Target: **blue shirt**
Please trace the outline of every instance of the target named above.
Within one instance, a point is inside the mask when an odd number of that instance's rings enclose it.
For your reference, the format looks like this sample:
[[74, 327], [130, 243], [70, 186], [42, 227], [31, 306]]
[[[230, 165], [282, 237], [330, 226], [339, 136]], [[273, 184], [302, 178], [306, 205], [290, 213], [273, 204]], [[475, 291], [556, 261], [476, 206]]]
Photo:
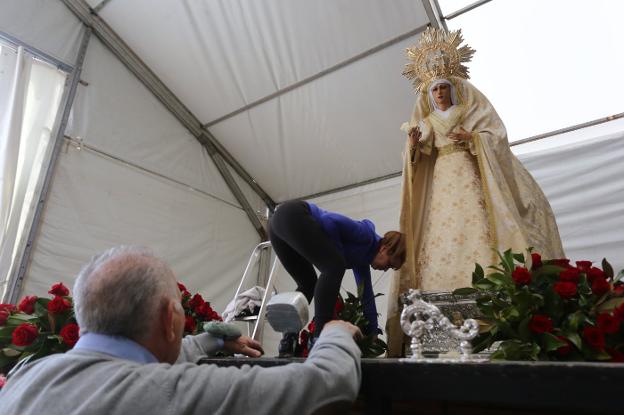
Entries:
[[86, 333], [80, 337], [73, 349], [85, 349], [111, 355], [115, 357], [144, 364], [158, 362], [155, 356], [145, 348], [134, 341], [122, 336], [116, 336], [93, 333]]
[[378, 327], [377, 313], [371, 280], [370, 265], [378, 251], [381, 237], [376, 234], [374, 224], [368, 219], [357, 221], [340, 214], [323, 210], [311, 202], [305, 202], [309, 205], [311, 214], [320, 225], [344, 258], [348, 268], [352, 269], [358, 286], [363, 285], [362, 301], [364, 305], [364, 313], [369, 323], [369, 332], [375, 332]]

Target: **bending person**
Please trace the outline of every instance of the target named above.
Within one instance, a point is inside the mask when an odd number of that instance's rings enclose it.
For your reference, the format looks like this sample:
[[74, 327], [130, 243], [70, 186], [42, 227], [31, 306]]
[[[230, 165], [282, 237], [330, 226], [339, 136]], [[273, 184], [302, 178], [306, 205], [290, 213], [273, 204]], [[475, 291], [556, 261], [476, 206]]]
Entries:
[[[314, 297], [315, 321], [314, 339], [332, 317], [341, 282], [346, 269], [352, 269], [358, 286], [363, 285], [363, 296], [364, 312], [369, 324], [365, 334], [378, 334], [377, 314], [371, 280], [370, 267], [378, 270], [399, 269], [405, 261], [405, 236], [397, 231], [387, 232], [383, 238], [376, 234], [374, 224], [368, 220], [357, 221], [336, 213], [326, 211], [311, 203], [300, 201], [291, 201], [282, 204], [277, 208], [269, 223], [269, 237], [276, 254], [286, 270], [297, 283], [297, 290], [303, 293], [310, 303]], [[281, 357], [293, 355], [298, 333], [286, 333], [280, 343], [279, 352]], [[318, 278], [314, 266], [320, 271]]]

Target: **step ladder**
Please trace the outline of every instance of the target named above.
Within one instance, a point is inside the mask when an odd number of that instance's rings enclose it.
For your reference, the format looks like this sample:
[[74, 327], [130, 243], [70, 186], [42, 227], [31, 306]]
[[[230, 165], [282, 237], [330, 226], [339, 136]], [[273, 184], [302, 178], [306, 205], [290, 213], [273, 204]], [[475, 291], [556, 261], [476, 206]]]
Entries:
[[[239, 318], [235, 316], [234, 321], [242, 321], [247, 323], [248, 332], [248, 336], [256, 340], [259, 332], [259, 328], [263, 327], [265, 316], [265, 310], [269, 292], [274, 281], [279, 261], [276, 255], [272, 262], [269, 275], [267, 280], [263, 297], [258, 315], [247, 316]], [[262, 252], [269, 252], [268, 257], [270, 261], [272, 251], [272, 247], [270, 241], [266, 241], [258, 244], [253, 250], [242, 277], [234, 296], [234, 303], [242, 289], [244, 283], [256, 263], [260, 260]], [[274, 287], [272, 292], [277, 292]]]

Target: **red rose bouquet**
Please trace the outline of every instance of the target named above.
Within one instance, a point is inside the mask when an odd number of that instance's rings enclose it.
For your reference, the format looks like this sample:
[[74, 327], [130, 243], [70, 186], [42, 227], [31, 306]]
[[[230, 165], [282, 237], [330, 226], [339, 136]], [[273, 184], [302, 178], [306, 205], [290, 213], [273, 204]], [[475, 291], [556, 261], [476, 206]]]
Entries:
[[182, 303], [185, 313], [186, 318], [184, 331], [184, 335], [192, 335], [204, 332], [203, 323], [213, 321], [223, 321], [222, 317], [217, 312], [213, 310], [209, 303], [204, 300], [200, 294], [191, 295], [191, 294], [182, 283], [178, 283], [178, 286], [182, 295]]
[[17, 306], [10, 304], [0, 304], [0, 373], [5, 373], [20, 360], [27, 359], [36, 359], [54, 353], [64, 352], [72, 348], [79, 338], [79, 329], [73, 313], [72, 299], [69, 295], [69, 290], [61, 282], [53, 285], [48, 292], [54, 296], [50, 299], [33, 296], [27, 296], [22, 299]]
[[624, 284], [620, 281], [624, 274], [623, 270], [615, 276], [611, 266], [606, 260], [602, 261], [601, 268], [595, 266], [589, 261], [579, 261], [573, 266], [568, 259], [542, 260], [539, 254], [529, 252], [526, 256], [507, 251], [500, 255], [501, 261], [499, 265], [489, 267], [493, 272], [485, 275], [482, 267], [477, 264], [472, 277], [472, 287], [455, 290], [456, 294], [476, 294], [478, 307], [483, 316], [481, 335], [473, 342], [476, 352], [498, 344], [491, 358], [510, 360], [576, 360], [624, 362]]

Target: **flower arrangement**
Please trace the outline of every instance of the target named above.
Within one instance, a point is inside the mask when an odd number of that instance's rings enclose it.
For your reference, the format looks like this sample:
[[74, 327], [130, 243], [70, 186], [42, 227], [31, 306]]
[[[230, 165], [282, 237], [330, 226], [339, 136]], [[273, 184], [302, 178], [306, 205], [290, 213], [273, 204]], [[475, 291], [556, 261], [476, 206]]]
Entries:
[[[368, 329], [369, 322], [364, 315], [364, 307], [361, 299], [362, 295], [363, 287], [358, 287], [358, 297], [348, 291], [346, 300], [340, 294], [338, 295], [334, 310], [334, 319], [338, 319], [350, 322], [360, 328], [363, 333]], [[366, 358], [377, 357], [387, 351], [387, 344], [382, 340], [378, 338], [378, 333], [370, 333], [357, 342], [362, 352], [362, 357]], [[295, 350], [295, 357], [307, 357], [309, 352], [309, 340], [311, 336], [315, 331], [314, 319], [308, 324], [307, 329], [302, 330], [299, 335], [299, 340]], [[376, 293], [375, 298], [381, 295]]]
[[[17, 306], [10, 304], [0, 304], [0, 389], [4, 381], [1, 373], [7, 373], [17, 362], [40, 358], [55, 353], [62, 353], [72, 348], [79, 339], [79, 327], [76, 321], [73, 308], [73, 302], [68, 288], [59, 282], [51, 287], [48, 293], [54, 295], [51, 299], [27, 296], [22, 299]], [[192, 295], [183, 284], [177, 283], [182, 295], [182, 303], [186, 317], [184, 334], [197, 334], [203, 331], [203, 322], [223, 320], [199, 294]]]
[[215, 321], [223, 321], [222, 317], [212, 309], [209, 302], [206, 302], [199, 293], [192, 295], [191, 294], [182, 283], [177, 283], [182, 296], [182, 305], [184, 309], [186, 318], [184, 331], [184, 335], [193, 335], [198, 334], [204, 331], [204, 322]]
[[79, 328], [74, 317], [72, 299], [69, 295], [69, 289], [60, 282], [52, 286], [48, 293], [53, 295], [52, 299], [27, 296], [22, 299], [17, 306], [10, 304], [0, 304], [0, 371], [5, 373], [19, 361], [35, 359], [54, 353], [61, 353], [73, 348], [79, 337]]
[[517, 360], [543, 360], [624, 362], [624, 285], [621, 279], [624, 275], [624, 270], [615, 275], [611, 266], [606, 260], [602, 261], [601, 268], [595, 266], [589, 261], [577, 261], [573, 267], [568, 259], [542, 260], [539, 254], [529, 250], [526, 255], [507, 251], [499, 255], [501, 261], [499, 265], [488, 267], [494, 271], [485, 276], [482, 267], [477, 263], [472, 278], [472, 288], [462, 288], [454, 291], [455, 295], [477, 294], [476, 303], [483, 316], [481, 333], [474, 343], [476, 352], [489, 348], [496, 342], [500, 342], [492, 355], [492, 359]]

